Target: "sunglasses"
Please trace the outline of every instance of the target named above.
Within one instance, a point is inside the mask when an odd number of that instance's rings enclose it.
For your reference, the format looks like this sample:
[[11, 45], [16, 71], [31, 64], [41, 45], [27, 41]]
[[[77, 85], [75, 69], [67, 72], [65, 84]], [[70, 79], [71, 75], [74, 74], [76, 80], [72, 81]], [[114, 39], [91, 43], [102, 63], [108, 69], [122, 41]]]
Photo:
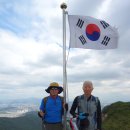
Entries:
[[51, 90], [58, 90], [58, 88], [51, 88]]

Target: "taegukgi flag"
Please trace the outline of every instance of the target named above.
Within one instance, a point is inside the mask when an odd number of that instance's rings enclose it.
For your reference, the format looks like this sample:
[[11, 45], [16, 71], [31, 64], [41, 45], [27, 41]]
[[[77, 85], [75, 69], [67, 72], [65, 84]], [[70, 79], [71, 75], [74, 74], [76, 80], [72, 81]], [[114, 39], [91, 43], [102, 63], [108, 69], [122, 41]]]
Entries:
[[117, 48], [118, 40], [118, 33], [117, 29], [111, 26], [106, 22], [105, 21], [94, 18], [87, 16], [70, 15], [68, 16], [70, 31], [70, 48], [77, 48], [94, 49], [100, 49], [98, 50], [107, 49], [112, 49]]

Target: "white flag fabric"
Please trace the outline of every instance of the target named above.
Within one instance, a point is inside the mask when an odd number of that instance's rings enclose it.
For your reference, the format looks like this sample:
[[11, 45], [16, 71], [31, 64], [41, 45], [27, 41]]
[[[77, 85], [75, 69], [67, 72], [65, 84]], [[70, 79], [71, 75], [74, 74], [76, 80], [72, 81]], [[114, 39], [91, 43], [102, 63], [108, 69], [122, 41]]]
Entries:
[[117, 29], [111, 26], [106, 22], [102, 20], [94, 18], [87, 16], [69, 15], [68, 16], [70, 31], [70, 48], [77, 48], [94, 49], [100, 50], [107, 49], [113, 49], [117, 48], [118, 42], [118, 33]]

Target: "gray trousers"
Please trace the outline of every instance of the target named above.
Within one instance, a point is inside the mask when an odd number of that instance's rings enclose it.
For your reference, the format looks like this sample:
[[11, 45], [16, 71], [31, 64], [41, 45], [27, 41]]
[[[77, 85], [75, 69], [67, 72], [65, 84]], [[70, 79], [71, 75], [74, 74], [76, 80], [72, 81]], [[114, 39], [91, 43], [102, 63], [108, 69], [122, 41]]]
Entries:
[[51, 124], [47, 123], [42, 123], [42, 130], [63, 130], [63, 126], [62, 123]]

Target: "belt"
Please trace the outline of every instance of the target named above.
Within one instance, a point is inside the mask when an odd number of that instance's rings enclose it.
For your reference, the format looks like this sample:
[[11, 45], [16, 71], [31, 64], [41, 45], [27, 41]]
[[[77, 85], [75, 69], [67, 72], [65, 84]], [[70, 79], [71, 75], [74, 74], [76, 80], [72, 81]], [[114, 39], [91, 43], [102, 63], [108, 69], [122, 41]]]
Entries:
[[61, 124], [63, 122], [48, 122], [44, 121], [45, 124]]

